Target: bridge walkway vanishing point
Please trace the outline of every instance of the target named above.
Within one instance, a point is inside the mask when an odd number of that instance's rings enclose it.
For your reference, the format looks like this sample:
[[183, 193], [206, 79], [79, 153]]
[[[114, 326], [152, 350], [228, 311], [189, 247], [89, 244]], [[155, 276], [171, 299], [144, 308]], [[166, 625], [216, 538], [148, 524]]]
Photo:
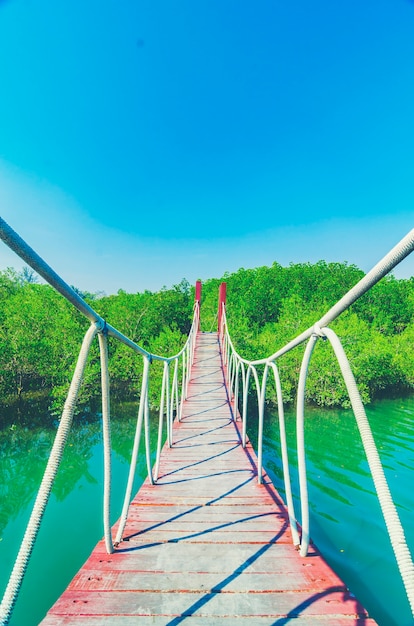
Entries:
[[267, 475], [263, 474], [263, 484], [257, 483], [257, 459], [249, 442], [243, 450], [237, 420], [235, 423], [227, 395], [217, 333], [199, 333], [187, 399], [184, 403], [181, 421], [174, 424], [173, 447], [162, 451], [158, 483], [153, 486], [146, 480], [133, 501], [122, 541], [113, 554], [107, 554], [103, 539], [96, 547], [90, 557], [42, 622], [42, 626], [75, 625], [177, 625], [183, 623], [199, 624], [278, 625], [293, 623], [298, 626], [321, 625], [370, 625], [375, 623], [324, 560], [312, 543], [307, 557], [301, 557], [293, 545], [286, 508]]

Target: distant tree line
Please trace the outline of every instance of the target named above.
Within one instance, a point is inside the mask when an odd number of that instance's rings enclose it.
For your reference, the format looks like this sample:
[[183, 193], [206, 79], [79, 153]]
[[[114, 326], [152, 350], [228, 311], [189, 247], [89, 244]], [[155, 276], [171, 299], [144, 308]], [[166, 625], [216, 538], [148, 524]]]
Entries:
[[[50, 415], [60, 415], [83, 339], [89, 323], [78, 311], [50, 286], [38, 283], [32, 274], [27, 281], [28, 274], [8, 268], [0, 274], [0, 416], [24, 406], [23, 416], [34, 404], [47, 410]], [[120, 289], [116, 295], [105, 296], [79, 292], [102, 317], [132, 340], [153, 353], [171, 356], [182, 348], [191, 325], [194, 296], [187, 281], [183, 280], [179, 285], [155, 293], [149, 292], [130, 294]], [[139, 394], [142, 371], [142, 357], [119, 342], [109, 338], [109, 364], [112, 399], [135, 399]], [[100, 365], [98, 344], [94, 341], [83, 381], [78, 405], [83, 408], [100, 396]], [[159, 376], [151, 376], [151, 398], [158, 397]], [[156, 372], [158, 364], [154, 361], [152, 367]]]
[[[272, 354], [292, 339], [311, 326], [363, 277], [365, 273], [353, 265], [320, 261], [314, 264], [304, 263], [283, 267], [277, 263], [254, 269], [242, 269], [223, 277], [227, 284], [227, 315], [230, 332], [238, 352], [247, 359], [259, 359]], [[330, 325], [340, 338], [349, 359], [364, 402], [367, 403], [375, 399], [412, 393], [414, 386], [414, 366], [413, 351], [414, 329], [414, 278], [397, 280], [392, 274], [384, 278]], [[336, 359], [328, 342], [319, 341], [312, 357], [306, 391], [307, 401], [320, 406], [349, 406], [348, 397]], [[285, 403], [294, 402], [304, 345], [283, 356], [278, 362]], [[214, 312], [220, 280], [210, 280], [203, 287], [205, 299], [202, 310]], [[269, 400], [276, 401], [275, 392], [270, 389]]]
[[[0, 274], [0, 416], [8, 408], [15, 408], [31, 402], [44, 402], [51, 415], [61, 411], [88, 321], [49, 286], [38, 283], [35, 275], [26, 267], [21, 273], [9, 268]], [[240, 269], [219, 279], [209, 279], [203, 284], [201, 309], [202, 331], [216, 330], [218, 287], [223, 280], [227, 283], [227, 309], [229, 328], [238, 351], [248, 359], [261, 358], [273, 353], [316, 321], [365, 274], [352, 264], [320, 262], [315, 264], [305, 263], [283, 267], [279, 264], [251, 269]], [[343, 341], [365, 403], [380, 397], [411, 393], [414, 388], [414, 361], [412, 357], [414, 334], [414, 278], [399, 281], [392, 275], [385, 278], [331, 325]], [[184, 279], [180, 284], [158, 292], [130, 293], [120, 290], [116, 295], [82, 294], [102, 317], [134, 341], [153, 353], [170, 356], [181, 350], [190, 327], [195, 289]], [[322, 406], [348, 406], [348, 400], [336, 360], [328, 343], [320, 341], [312, 358], [307, 389], [307, 401]], [[132, 399], [139, 395], [143, 359], [120, 343], [110, 339], [110, 375], [113, 398]], [[283, 356], [279, 364], [285, 403], [294, 402], [303, 346]], [[92, 403], [99, 392], [100, 367], [98, 350], [95, 344], [91, 354], [81, 391], [80, 406]], [[154, 361], [151, 382], [151, 399], [155, 404], [161, 376]], [[275, 393], [270, 386], [269, 402], [275, 401]]]

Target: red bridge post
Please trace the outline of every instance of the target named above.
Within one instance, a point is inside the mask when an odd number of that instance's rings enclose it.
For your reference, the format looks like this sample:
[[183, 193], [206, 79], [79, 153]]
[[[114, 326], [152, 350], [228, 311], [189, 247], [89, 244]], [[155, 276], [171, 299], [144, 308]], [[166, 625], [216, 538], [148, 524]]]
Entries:
[[201, 280], [197, 280], [195, 286], [195, 300], [196, 302], [200, 302], [201, 301], [201, 297], [202, 285]]
[[[202, 284], [200, 280], [197, 280], [195, 286], [195, 303], [198, 303], [198, 307], [200, 307], [201, 299]], [[200, 318], [199, 316], [198, 323], [198, 329], [196, 330], [200, 330]]]
[[219, 289], [219, 293], [218, 314], [218, 332], [220, 332], [221, 328], [222, 312], [223, 306], [226, 302], [226, 283], [224, 282], [220, 284]]

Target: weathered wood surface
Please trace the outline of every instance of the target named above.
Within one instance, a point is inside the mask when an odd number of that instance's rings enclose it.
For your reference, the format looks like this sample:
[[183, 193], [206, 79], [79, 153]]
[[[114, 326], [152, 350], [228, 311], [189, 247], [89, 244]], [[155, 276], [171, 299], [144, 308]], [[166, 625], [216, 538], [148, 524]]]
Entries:
[[152, 487], [147, 480], [133, 501], [123, 541], [113, 555], [107, 555], [102, 541], [42, 622], [42, 626], [85, 625], [177, 625], [183, 623], [214, 625], [283, 625], [291, 622], [298, 626], [322, 625], [331, 626], [371, 625], [375, 623], [325, 562], [313, 544], [308, 557], [302, 559], [293, 546], [285, 506], [266, 474], [262, 485], [257, 484], [256, 457], [250, 445], [244, 450], [241, 445], [238, 427], [233, 418], [225, 388], [217, 335], [199, 333], [188, 398], [185, 403], [182, 422], [175, 424], [173, 449], [163, 451], [158, 484]]

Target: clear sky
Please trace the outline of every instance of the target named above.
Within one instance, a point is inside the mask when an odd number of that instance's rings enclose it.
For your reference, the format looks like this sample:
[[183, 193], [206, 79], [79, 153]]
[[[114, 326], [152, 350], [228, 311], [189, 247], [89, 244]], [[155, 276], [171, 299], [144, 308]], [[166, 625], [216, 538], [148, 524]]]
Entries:
[[[414, 3], [409, 0], [149, 0], [0, 0], [0, 214], [67, 282], [83, 290], [103, 292], [156, 290], [187, 280], [217, 278], [238, 268], [319, 260], [348, 261], [367, 271], [414, 226]], [[18, 258], [0, 245], [0, 268], [22, 266]], [[405, 278], [414, 274], [414, 258], [408, 258], [395, 275]]]

